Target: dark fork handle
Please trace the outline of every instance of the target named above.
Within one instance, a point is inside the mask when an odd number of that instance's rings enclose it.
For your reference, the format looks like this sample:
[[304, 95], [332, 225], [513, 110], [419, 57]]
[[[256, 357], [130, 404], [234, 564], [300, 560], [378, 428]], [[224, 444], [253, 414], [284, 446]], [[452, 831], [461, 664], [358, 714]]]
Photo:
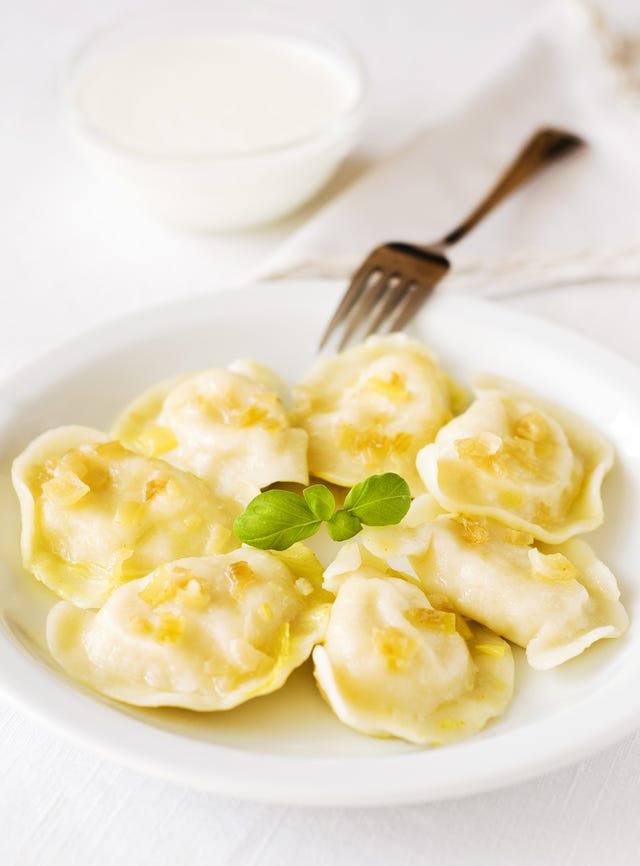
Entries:
[[555, 160], [584, 145], [583, 139], [571, 133], [552, 128], [547, 128], [539, 131], [530, 139], [483, 200], [467, 217], [460, 225], [444, 237], [434, 248], [441, 249], [453, 244], [465, 236], [480, 220], [513, 191]]

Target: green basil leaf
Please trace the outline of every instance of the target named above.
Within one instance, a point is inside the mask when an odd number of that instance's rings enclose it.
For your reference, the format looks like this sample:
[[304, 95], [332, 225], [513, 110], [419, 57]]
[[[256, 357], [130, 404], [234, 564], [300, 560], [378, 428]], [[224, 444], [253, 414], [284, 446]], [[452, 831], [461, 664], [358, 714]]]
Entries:
[[244, 512], [235, 519], [233, 527], [235, 535], [243, 542], [260, 549], [285, 550], [296, 542], [308, 538], [316, 532], [322, 521], [316, 517], [302, 497], [290, 491], [272, 489], [259, 494], [250, 502]]
[[354, 536], [361, 530], [362, 526], [361, 521], [355, 516], [344, 510], [337, 510], [327, 523], [327, 527], [330, 537], [335, 541], [344, 541]]
[[410, 506], [411, 500], [410, 490], [406, 481], [400, 476], [394, 473], [385, 473], [371, 476], [353, 487], [346, 497], [343, 508], [366, 525], [377, 526], [396, 524], [405, 516]]
[[330, 520], [335, 511], [335, 500], [333, 495], [329, 489], [323, 484], [317, 484], [304, 488], [303, 495], [305, 500], [309, 508], [316, 518], [323, 521]]

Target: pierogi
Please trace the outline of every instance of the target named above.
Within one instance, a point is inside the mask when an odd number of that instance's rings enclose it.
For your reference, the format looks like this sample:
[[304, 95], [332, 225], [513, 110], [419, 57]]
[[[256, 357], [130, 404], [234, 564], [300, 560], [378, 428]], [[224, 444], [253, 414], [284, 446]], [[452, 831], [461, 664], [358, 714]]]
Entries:
[[558, 543], [595, 528], [603, 521], [603, 509], [600, 491], [603, 478], [613, 463], [613, 449], [609, 442], [586, 422], [507, 381], [485, 377], [479, 381], [475, 400], [464, 413], [455, 418], [439, 431], [434, 443], [427, 445], [417, 456], [417, 469], [428, 490], [447, 511], [494, 518], [508, 527], [530, 533], [547, 543]]
[[399, 737], [414, 743], [438, 745], [473, 734], [504, 712], [513, 694], [514, 665], [509, 645], [484, 627], [468, 622], [449, 610], [435, 610], [422, 589], [355, 544], [343, 548], [324, 583], [337, 591], [324, 641], [313, 652], [316, 679], [323, 696], [343, 723], [367, 735]]
[[305, 429], [309, 435], [309, 474], [343, 486], [351, 486], [372, 474], [394, 471], [406, 478], [414, 495], [425, 489], [415, 468], [415, 456], [423, 446], [433, 441], [438, 431], [461, 405], [462, 392], [439, 368], [432, 354], [420, 343], [400, 333], [382, 337], [371, 337], [355, 348], [330, 358], [320, 360], [293, 390], [294, 404], [291, 415], [293, 423]]
[[322, 568], [314, 555], [300, 544], [280, 555], [245, 547], [223, 555], [184, 559], [163, 565], [149, 575], [117, 588], [99, 612], [82, 610], [66, 602], [59, 602], [48, 614], [47, 637], [51, 654], [71, 676], [109, 697], [137, 706], [172, 706], [204, 711], [229, 709], [253, 697], [280, 689], [291, 672], [308, 658], [313, 647], [325, 634], [331, 595], [322, 589]]
[[160, 383], [137, 398], [119, 417], [112, 431], [114, 437], [133, 450], [162, 459], [205, 480], [215, 494], [235, 503], [236, 516], [265, 487], [277, 481], [307, 483], [307, 433], [290, 425], [283, 399], [284, 387], [272, 371], [254, 362], [238, 362], [229, 369], [213, 369]]
[[[576, 535], [596, 528], [603, 520], [602, 481], [613, 462], [613, 447], [587, 423], [510, 381], [488, 377], [477, 379], [473, 403], [420, 342], [397, 333], [368, 339], [356, 348], [317, 362], [289, 395], [275, 372], [253, 360], [162, 381], [137, 398], [118, 418], [110, 436], [87, 427], [61, 427], [41, 435], [14, 461], [13, 478], [22, 513], [21, 551], [25, 568], [62, 599], [48, 613], [47, 639], [51, 655], [70, 676], [108, 697], [139, 707], [178, 707], [199, 711], [225, 710], [280, 688], [293, 670], [312, 655], [316, 684], [339, 720], [363, 734], [437, 746], [472, 735], [506, 711], [514, 691], [514, 662], [509, 641], [524, 648], [531, 667], [548, 670], [578, 655], [597, 640], [621, 636], [629, 625], [614, 575]], [[278, 553], [241, 545], [233, 533], [234, 520], [262, 489], [278, 482], [308, 483], [309, 474], [345, 488], [385, 471], [404, 476], [415, 498], [400, 525], [363, 526], [357, 543], [343, 544], [326, 570], [302, 543]], [[286, 531], [305, 531], [307, 516], [294, 515]], [[376, 520], [393, 497], [375, 494]], [[412, 575], [391, 567], [400, 556]]]
[[218, 552], [238, 545], [231, 532], [232, 510], [227, 502], [214, 496], [203, 481], [164, 462], [134, 453], [92, 428], [73, 426], [53, 429], [35, 439], [13, 463], [13, 480], [20, 502], [22, 518], [21, 548], [24, 567], [57, 595], [82, 607], [99, 607], [122, 582], [141, 577], [160, 564], [184, 556]]
[[535, 669], [549, 669], [578, 655], [597, 640], [621, 636], [627, 628], [628, 620], [614, 575], [583, 540], [574, 539], [557, 546], [534, 543], [532, 536], [505, 527], [487, 518], [479, 519], [457, 516], [440, 516], [432, 523], [429, 542], [423, 552], [410, 555], [409, 559], [426, 592], [441, 594], [459, 611], [483, 624], [514, 643], [525, 648], [528, 661]]
[[441, 598], [454, 609], [486, 626], [526, 650], [527, 658], [532, 668], [543, 669], [554, 667], [578, 655], [597, 640], [621, 636], [627, 628], [628, 620], [614, 575], [583, 540], [575, 539], [554, 546], [535, 541], [532, 535], [511, 529], [491, 519], [443, 513], [428, 494], [415, 500], [406, 518], [398, 526], [364, 529], [362, 542], [372, 554], [391, 558], [406, 556], [428, 595]]

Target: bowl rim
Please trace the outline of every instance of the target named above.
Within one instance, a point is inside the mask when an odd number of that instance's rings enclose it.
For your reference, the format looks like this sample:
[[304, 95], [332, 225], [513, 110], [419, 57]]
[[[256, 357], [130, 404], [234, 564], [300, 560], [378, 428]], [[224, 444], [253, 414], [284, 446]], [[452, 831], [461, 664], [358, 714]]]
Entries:
[[[340, 30], [320, 19], [287, 6], [270, 2], [259, 7], [240, 1], [211, 7], [187, 2], [186, 6], [157, 9], [126, 16], [121, 15], [89, 33], [77, 46], [66, 63], [62, 78], [62, 95], [63, 111], [70, 128], [99, 146], [125, 159], [171, 165], [202, 162], [229, 163], [269, 158], [303, 151], [336, 137], [342, 130], [357, 129], [362, 121], [370, 89], [370, 80], [365, 63], [349, 38]], [[355, 97], [321, 130], [283, 143], [242, 151], [224, 151], [193, 153], [160, 153], [127, 145], [90, 122], [77, 103], [76, 96], [77, 83], [83, 71], [92, 66], [92, 57], [111, 39], [136, 26], [141, 27], [171, 21], [210, 23], [210, 33], [234, 32], [247, 35], [261, 32], [255, 25], [274, 22], [283, 26], [263, 31], [267, 35], [297, 43], [305, 43], [339, 60], [353, 77]], [[225, 18], [229, 14], [240, 24], [246, 19], [247, 31], [226, 25]], [[303, 32], [287, 33], [287, 25], [302, 28]], [[192, 34], [185, 30], [182, 35], [198, 36], [205, 32], [194, 29]], [[151, 34], [138, 37], [140, 42], [150, 41]]]

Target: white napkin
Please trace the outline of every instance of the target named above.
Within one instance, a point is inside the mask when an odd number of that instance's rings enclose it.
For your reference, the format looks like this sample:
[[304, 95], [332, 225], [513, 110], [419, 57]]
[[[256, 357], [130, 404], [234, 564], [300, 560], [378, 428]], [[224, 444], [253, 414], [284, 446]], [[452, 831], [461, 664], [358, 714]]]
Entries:
[[559, 162], [511, 197], [449, 253], [454, 266], [441, 287], [500, 297], [544, 285], [601, 278], [640, 276], [640, 107], [625, 93], [619, 73], [608, 60], [595, 24], [579, 0], [563, 0], [537, 20], [504, 68], [454, 112], [340, 194], [287, 239], [259, 269], [258, 278], [296, 276], [347, 276], [374, 245], [391, 240], [433, 242], [454, 227], [485, 193], [531, 133], [540, 126], [556, 125], [582, 134], [590, 146]]

